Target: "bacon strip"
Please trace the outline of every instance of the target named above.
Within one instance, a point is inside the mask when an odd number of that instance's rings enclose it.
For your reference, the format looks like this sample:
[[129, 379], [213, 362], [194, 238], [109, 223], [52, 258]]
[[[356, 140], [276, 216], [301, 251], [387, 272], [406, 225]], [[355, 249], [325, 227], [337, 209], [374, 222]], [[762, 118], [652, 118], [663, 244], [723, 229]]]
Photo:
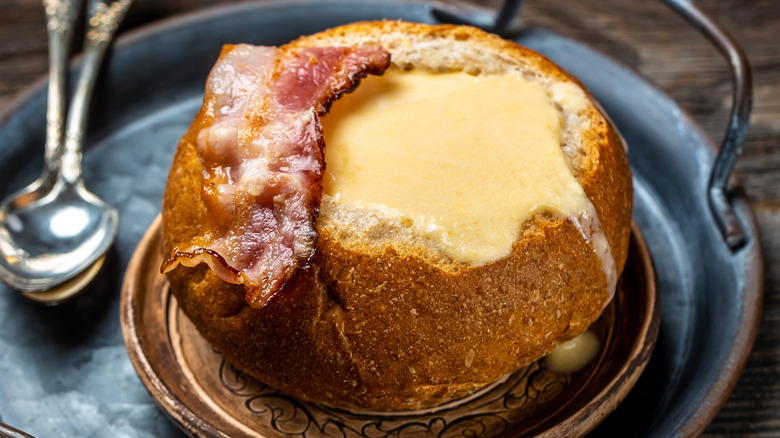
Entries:
[[180, 264], [189, 268], [205, 261], [223, 281], [246, 285], [246, 301], [255, 308], [262, 308], [278, 293], [299, 267], [306, 267], [313, 254], [317, 237], [314, 227], [321, 197], [324, 147], [320, 118], [340, 95], [351, 90], [368, 74], [381, 74], [389, 65], [389, 54], [380, 46], [364, 46], [356, 48], [316, 47], [297, 49], [237, 45], [224, 48], [207, 81], [203, 106], [183, 140], [194, 144], [203, 168], [204, 178], [201, 196], [206, 208], [207, 223], [200, 234], [190, 241], [178, 244], [161, 267], [161, 272], [168, 272]]

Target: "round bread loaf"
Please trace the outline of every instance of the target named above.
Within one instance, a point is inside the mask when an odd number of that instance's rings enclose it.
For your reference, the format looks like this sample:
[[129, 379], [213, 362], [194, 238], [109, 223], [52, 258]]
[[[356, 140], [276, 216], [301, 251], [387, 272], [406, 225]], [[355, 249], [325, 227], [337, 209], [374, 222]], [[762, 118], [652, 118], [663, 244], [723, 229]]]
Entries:
[[[350, 211], [325, 195], [317, 221], [318, 243], [310, 268], [298, 271], [278, 298], [260, 311], [246, 304], [244, 287], [223, 282], [203, 264], [195, 268], [177, 268], [168, 274], [173, 295], [203, 336], [238, 368], [272, 386], [300, 398], [333, 406], [378, 410], [414, 409], [438, 404], [465, 395], [549, 353], [561, 342], [582, 333], [599, 315], [613, 293], [598, 254], [573, 220], [538, 213], [523, 225], [508, 257], [476, 266], [443, 258], [406, 239], [389, 224], [381, 235], [365, 231], [359, 212]], [[580, 83], [536, 52], [473, 28], [458, 26], [433, 26], [400, 22], [371, 22], [343, 26], [294, 41], [291, 46], [351, 46], [373, 41], [389, 49], [393, 67], [489, 74], [517, 71], [550, 89], [559, 83]], [[623, 141], [590, 98], [585, 106], [573, 110], [560, 106], [562, 125], [562, 148], [571, 170], [595, 209], [619, 274], [627, 258], [632, 204], [631, 177]], [[173, 246], [200, 233], [206, 212], [200, 198], [202, 172], [194, 145], [183, 141], [176, 151], [163, 200], [163, 253], [169, 254]]]

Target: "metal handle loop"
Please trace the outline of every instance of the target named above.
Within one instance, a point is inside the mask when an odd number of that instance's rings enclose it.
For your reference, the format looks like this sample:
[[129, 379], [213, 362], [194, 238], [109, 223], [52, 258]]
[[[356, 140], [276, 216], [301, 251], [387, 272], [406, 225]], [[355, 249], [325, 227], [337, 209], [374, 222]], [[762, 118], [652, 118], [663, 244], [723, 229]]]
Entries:
[[[726, 243], [733, 250], [739, 250], [746, 242], [745, 234], [729, 200], [729, 180], [743, 144], [748, 128], [752, 104], [752, 80], [750, 67], [746, 56], [738, 44], [726, 30], [716, 24], [689, 0], [663, 0], [667, 5], [695, 27], [715, 45], [728, 61], [731, 69], [733, 88], [733, 101], [729, 124], [713, 165], [707, 189], [708, 202], [711, 213], [715, 219]], [[473, 25], [497, 33], [501, 33], [507, 30], [521, 6], [523, 0], [504, 0], [497, 13], [491, 16], [464, 13], [463, 8], [458, 9], [446, 5], [436, 4], [432, 12], [437, 19], [444, 22]]]
[[740, 46], [726, 30], [716, 24], [690, 1], [682, 0], [664, 0], [665, 3], [695, 27], [713, 43], [728, 61], [731, 69], [733, 88], [732, 107], [727, 130], [713, 165], [708, 185], [708, 199], [711, 212], [715, 219], [728, 246], [733, 250], [741, 248], [746, 242], [746, 237], [730, 203], [728, 181], [741, 150], [748, 128], [752, 105], [752, 75], [747, 58]]
[[491, 15], [480, 14], [479, 11], [468, 10], [468, 8], [460, 7], [456, 4], [448, 3], [449, 4], [438, 3], [434, 5], [432, 13], [437, 20], [448, 23], [457, 24], [465, 24], [481, 28], [494, 33], [501, 34], [508, 30], [512, 22], [517, 15], [522, 4], [523, 0], [504, 0], [496, 13]]

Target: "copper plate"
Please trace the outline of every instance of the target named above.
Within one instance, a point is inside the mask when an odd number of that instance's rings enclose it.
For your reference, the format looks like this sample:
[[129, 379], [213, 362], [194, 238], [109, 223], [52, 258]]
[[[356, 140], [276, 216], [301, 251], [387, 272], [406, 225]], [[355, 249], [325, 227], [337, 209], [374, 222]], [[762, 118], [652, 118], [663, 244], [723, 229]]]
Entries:
[[121, 317], [123, 335], [131, 360], [143, 383], [158, 405], [176, 424], [195, 437], [267, 437], [290, 436], [313, 437], [348, 436], [384, 437], [389, 436], [567, 436], [584, 435], [612, 412], [638, 379], [649, 359], [659, 330], [660, 308], [656, 293], [654, 271], [648, 250], [637, 227], [633, 226], [629, 258], [614, 299], [591, 328], [603, 343], [599, 356], [584, 369], [572, 374], [556, 374], [535, 363], [503, 378], [466, 398], [427, 410], [396, 412], [362, 412], [341, 410], [301, 401], [280, 392], [238, 371], [205, 341], [179, 308], [159, 270], [162, 259], [159, 249], [160, 221], [159, 215], [139, 244], [127, 269], [121, 296]]

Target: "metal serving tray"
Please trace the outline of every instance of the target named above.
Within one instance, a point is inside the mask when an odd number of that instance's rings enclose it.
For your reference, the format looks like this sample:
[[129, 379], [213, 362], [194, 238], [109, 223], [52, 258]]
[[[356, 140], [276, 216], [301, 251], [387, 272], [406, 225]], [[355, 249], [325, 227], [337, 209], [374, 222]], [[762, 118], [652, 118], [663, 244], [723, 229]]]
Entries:
[[[0, 285], [0, 420], [38, 436], [172, 436], [180, 433], [155, 405], [137, 377], [123, 345], [119, 319], [120, 279], [138, 241], [159, 211], [162, 190], [175, 145], [197, 110], [205, 78], [223, 43], [282, 44], [298, 36], [348, 22], [386, 18], [426, 22], [453, 21], [457, 15], [435, 2], [345, 1], [292, 1], [224, 7], [179, 17], [132, 32], [118, 40], [96, 94], [84, 156], [84, 179], [92, 191], [119, 209], [121, 220], [118, 238], [102, 272], [83, 295], [58, 307], [40, 307]], [[710, 173], [714, 159], [714, 145], [671, 99], [625, 68], [578, 43], [545, 29], [507, 30], [518, 2], [507, 2], [497, 22], [490, 10], [467, 10], [468, 21], [494, 26], [505, 36], [544, 54], [579, 78], [599, 100], [626, 139], [634, 176], [635, 198], [634, 217], [646, 239], [656, 265], [662, 305], [662, 321], [658, 342], [647, 370], [624, 403], [593, 434], [599, 436], [688, 436], [700, 432], [713, 418], [735, 384], [755, 335], [762, 293], [763, 266], [756, 224], [747, 200], [738, 185], [724, 186], [722, 212], [733, 208], [737, 222], [731, 221], [731, 236], [741, 231], [743, 238], [726, 241], [710, 207]], [[0, 120], [0, 196], [7, 196], [33, 180], [41, 166], [45, 126], [45, 82], [27, 91]], [[732, 146], [741, 144], [739, 133], [746, 121], [744, 111], [732, 130]], [[726, 162], [724, 183], [731, 166]]]

